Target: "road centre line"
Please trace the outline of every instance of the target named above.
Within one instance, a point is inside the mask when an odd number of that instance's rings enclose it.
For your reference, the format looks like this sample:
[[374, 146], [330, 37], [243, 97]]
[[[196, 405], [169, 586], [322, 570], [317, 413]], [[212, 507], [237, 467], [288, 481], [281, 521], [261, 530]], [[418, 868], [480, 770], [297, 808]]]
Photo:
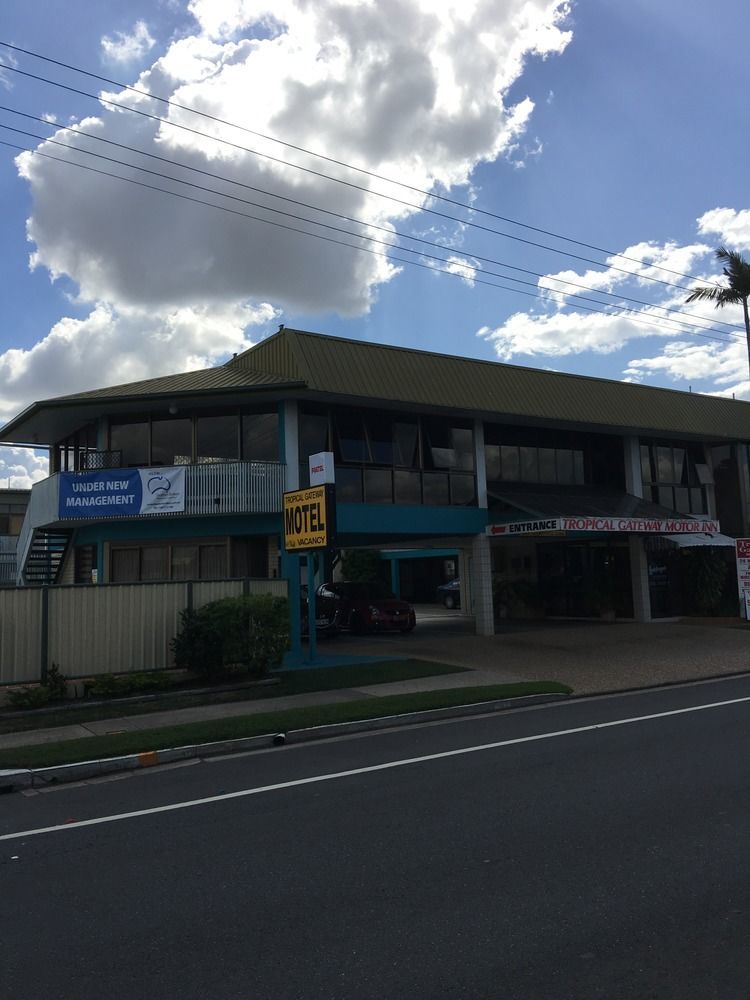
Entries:
[[438, 760], [474, 753], [627, 725], [750, 702], [750, 695], [739, 698], [651, 714], [516, 738], [377, 764], [353, 769], [286, 781], [228, 793], [101, 817], [1, 835], [0, 841], [16, 840], [34, 836], [115, 822], [206, 805], [281, 790]]

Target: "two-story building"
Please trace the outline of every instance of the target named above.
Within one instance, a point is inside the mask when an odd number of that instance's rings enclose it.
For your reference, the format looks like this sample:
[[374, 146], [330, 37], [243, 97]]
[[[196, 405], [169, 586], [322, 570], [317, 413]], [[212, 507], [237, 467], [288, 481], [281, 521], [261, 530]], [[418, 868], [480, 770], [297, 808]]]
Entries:
[[748, 534], [750, 403], [361, 342], [281, 328], [279, 332], [219, 367], [63, 396], [32, 404], [0, 431], [3, 442], [50, 448], [50, 478], [34, 485], [19, 548], [20, 582], [91, 583], [259, 576], [295, 579], [296, 563], [282, 547], [281, 492], [306, 486], [309, 454], [334, 452], [339, 547], [458, 551], [463, 605], [475, 614], [479, 633], [492, 633], [502, 587], [514, 585], [546, 615], [586, 617], [604, 610], [602, 594], [617, 617], [646, 620], [687, 610], [679, 556], [707, 546], [731, 554], [732, 537]]

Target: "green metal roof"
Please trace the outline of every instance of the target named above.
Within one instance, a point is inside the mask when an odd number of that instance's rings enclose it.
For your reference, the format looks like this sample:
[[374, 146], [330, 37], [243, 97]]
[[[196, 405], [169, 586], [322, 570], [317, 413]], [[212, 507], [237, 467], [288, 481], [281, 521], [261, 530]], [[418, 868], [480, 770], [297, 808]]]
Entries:
[[52, 402], [101, 400], [155, 396], [163, 397], [173, 394], [192, 393], [231, 389], [276, 387], [289, 384], [290, 379], [249, 368], [231, 367], [227, 364], [215, 368], [192, 371], [68, 395], [55, 398]]
[[750, 439], [750, 402], [497, 363], [327, 336], [284, 328], [228, 363], [228, 367], [250, 367], [300, 380], [312, 391], [398, 403], [463, 410], [501, 418], [526, 419], [694, 435], [706, 438]]
[[20, 441], [29, 428], [38, 427], [42, 411], [50, 415], [59, 407], [99, 404], [105, 412], [105, 404], [183, 396], [241, 393], [245, 390], [278, 390], [283, 388], [358, 402], [386, 402], [395, 406], [461, 411], [499, 420], [580, 425], [655, 433], [750, 441], [750, 402], [439, 354], [282, 328], [279, 332], [218, 367], [129, 383], [60, 397], [34, 404], [0, 430], [2, 441]]

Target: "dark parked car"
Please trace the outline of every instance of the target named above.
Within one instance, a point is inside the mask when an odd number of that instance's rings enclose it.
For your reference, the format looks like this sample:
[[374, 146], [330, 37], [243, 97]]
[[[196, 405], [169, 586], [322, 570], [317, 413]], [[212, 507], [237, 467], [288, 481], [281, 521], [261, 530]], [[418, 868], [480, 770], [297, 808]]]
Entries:
[[[316, 635], [321, 636], [329, 636], [336, 635], [340, 630], [336, 618], [335, 609], [331, 607], [321, 607], [316, 598]], [[306, 585], [302, 585], [300, 596], [301, 618], [301, 634], [304, 639], [309, 636], [309, 614], [308, 589]]]
[[441, 603], [447, 608], [451, 609], [456, 608], [460, 608], [461, 603], [460, 594], [460, 579], [456, 578], [451, 581], [440, 586], [436, 590], [436, 600]]
[[416, 625], [415, 611], [409, 603], [398, 598], [380, 582], [359, 583], [349, 582], [325, 583], [317, 590], [317, 606], [321, 615], [333, 611], [334, 618], [339, 627], [361, 633], [388, 630], [411, 631]]

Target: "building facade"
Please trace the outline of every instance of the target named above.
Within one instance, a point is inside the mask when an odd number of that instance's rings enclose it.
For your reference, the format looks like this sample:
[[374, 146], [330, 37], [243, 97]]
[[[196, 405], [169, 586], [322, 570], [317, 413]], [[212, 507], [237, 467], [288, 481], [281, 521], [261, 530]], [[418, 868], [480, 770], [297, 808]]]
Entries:
[[[464, 608], [474, 613], [479, 633], [492, 633], [497, 615], [608, 616], [644, 620], [695, 611], [690, 580], [704, 565], [731, 567], [733, 538], [748, 534], [750, 403], [510, 366], [283, 329], [218, 368], [155, 379], [36, 402], [0, 431], [3, 442], [50, 448], [50, 477], [34, 486], [19, 545], [19, 582], [59, 583], [118, 582], [251, 576], [289, 579], [293, 592], [299, 579], [297, 563], [282, 547], [281, 492], [308, 485], [308, 456], [329, 450], [335, 457], [338, 547], [387, 549], [396, 564], [400, 552], [456, 553]], [[170, 483], [179, 482], [180, 507], [162, 502]], [[110, 499], [136, 482], [138, 502]], [[319, 569], [321, 579], [332, 570], [329, 553]]]
[[30, 496], [30, 490], [3, 488], [0, 492], [0, 586], [14, 585], [16, 581], [18, 570], [16, 550]]

